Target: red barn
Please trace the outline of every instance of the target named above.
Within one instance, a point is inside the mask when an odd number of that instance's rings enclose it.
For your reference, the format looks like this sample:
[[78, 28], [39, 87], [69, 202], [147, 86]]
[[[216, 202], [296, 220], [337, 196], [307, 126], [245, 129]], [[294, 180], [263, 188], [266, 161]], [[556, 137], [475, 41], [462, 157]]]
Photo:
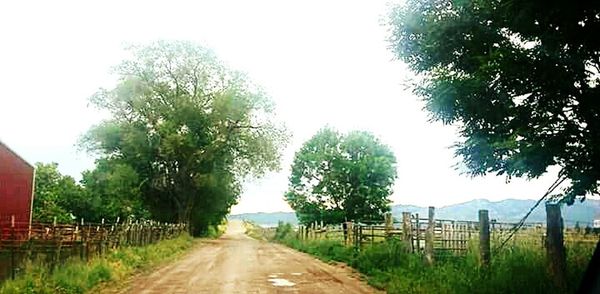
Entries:
[[[0, 240], [10, 238], [14, 234], [17, 239], [28, 239], [31, 220], [33, 199], [34, 167], [0, 141]], [[12, 228], [14, 221], [14, 230]]]

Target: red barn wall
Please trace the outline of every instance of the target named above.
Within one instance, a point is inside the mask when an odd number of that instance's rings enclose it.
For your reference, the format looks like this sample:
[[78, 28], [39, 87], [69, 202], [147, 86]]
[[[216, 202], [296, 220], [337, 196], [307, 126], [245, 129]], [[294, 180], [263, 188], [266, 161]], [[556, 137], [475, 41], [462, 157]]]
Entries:
[[15, 229], [17, 237], [22, 238], [26, 238], [30, 226], [33, 195], [34, 168], [3, 144], [0, 142], [0, 215], [1, 239], [6, 239], [12, 234], [11, 223], [11, 218], [14, 214], [15, 220]]

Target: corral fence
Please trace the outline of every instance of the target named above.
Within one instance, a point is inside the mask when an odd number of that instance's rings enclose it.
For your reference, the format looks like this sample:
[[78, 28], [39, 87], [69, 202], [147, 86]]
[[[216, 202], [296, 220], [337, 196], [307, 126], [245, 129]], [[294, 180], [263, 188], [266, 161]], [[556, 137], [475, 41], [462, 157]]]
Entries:
[[[559, 213], [548, 213], [547, 223], [525, 223], [517, 230], [518, 223], [499, 222], [494, 219], [490, 220], [488, 210], [478, 210], [478, 221], [468, 221], [444, 219], [435, 219], [435, 207], [429, 207], [428, 216], [424, 217], [404, 211], [401, 219], [393, 219], [390, 213], [386, 214], [385, 220], [376, 223], [348, 222], [336, 225], [326, 225], [316, 222], [309, 225], [299, 225], [297, 232], [297, 237], [303, 239], [336, 240], [349, 246], [353, 246], [359, 250], [366, 245], [373, 244], [391, 239], [403, 240], [409, 252], [423, 254], [429, 262], [437, 257], [446, 256], [464, 256], [470, 248], [478, 247], [481, 261], [486, 264], [491, 257], [491, 252], [500, 248], [500, 244], [508, 238], [509, 234], [513, 234], [507, 245], [523, 244], [545, 248], [550, 244], [560, 244], [587, 243], [594, 245], [599, 241], [599, 234], [564, 227], [559, 205], [547, 205], [545, 209]], [[547, 240], [551, 238], [556, 240]]]
[[47, 263], [50, 269], [54, 268], [69, 259], [76, 258], [86, 261], [95, 256], [101, 256], [113, 249], [129, 246], [142, 246], [154, 243], [166, 239], [177, 237], [187, 230], [186, 224], [174, 224], [143, 220], [129, 220], [122, 222], [118, 219], [111, 223], [107, 222], [103, 219], [100, 223], [89, 223], [82, 220], [78, 223], [68, 224], [34, 222], [30, 224], [18, 224], [13, 216], [0, 220], [0, 281], [9, 278], [13, 279], [18, 272], [22, 270], [27, 261], [41, 261]]

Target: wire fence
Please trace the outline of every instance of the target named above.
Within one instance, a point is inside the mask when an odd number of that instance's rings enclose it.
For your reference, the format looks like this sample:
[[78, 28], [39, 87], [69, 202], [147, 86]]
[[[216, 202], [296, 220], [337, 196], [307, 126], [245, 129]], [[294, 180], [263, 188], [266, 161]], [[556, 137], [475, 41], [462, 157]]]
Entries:
[[[428, 245], [430, 249], [429, 254], [436, 256], [463, 256], [470, 250], [476, 248], [480, 249], [480, 243], [482, 239], [482, 221], [470, 221], [433, 218], [434, 208], [430, 206], [430, 217], [426, 218], [407, 212], [403, 213], [401, 220], [392, 219], [389, 215], [388, 220], [367, 224], [359, 222], [351, 222], [335, 225], [323, 225], [316, 222], [308, 226], [299, 225], [297, 232], [297, 238], [320, 240], [336, 240], [350, 246], [354, 246], [358, 248], [391, 239], [403, 240], [409, 251], [415, 253], [428, 254]], [[484, 242], [489, 242], [492, 252], [500, 250], [500, 244], [505, 241], [509, 234], [513, 234], [507, 244], [512, 246], [521, 245], [536, 247], [543, 249], [546, 243], [546, 223], [537, 222], [525, 223], [520, 225], [516, 222], [502, 222], [486, 219], [488, 231], [483, 232]], [[563, 226], [562, 231], [566, 248], [576, 244], [588, 244], [592, 246], [598, 242], [600, 235], [598, 231], [590, 228], [583, 229]]]

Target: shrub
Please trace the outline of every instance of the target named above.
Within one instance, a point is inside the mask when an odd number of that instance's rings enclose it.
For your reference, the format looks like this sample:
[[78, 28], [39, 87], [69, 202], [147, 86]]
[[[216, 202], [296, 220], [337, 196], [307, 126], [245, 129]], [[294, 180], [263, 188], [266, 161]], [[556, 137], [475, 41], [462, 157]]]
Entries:
[[275, 231], [274, 239], [277, 240], [282, 240], [292, 235], [294, 231], [293, 230], [292, 225], [289, 223], [284, 223], [281, 221], [279, 221]]

